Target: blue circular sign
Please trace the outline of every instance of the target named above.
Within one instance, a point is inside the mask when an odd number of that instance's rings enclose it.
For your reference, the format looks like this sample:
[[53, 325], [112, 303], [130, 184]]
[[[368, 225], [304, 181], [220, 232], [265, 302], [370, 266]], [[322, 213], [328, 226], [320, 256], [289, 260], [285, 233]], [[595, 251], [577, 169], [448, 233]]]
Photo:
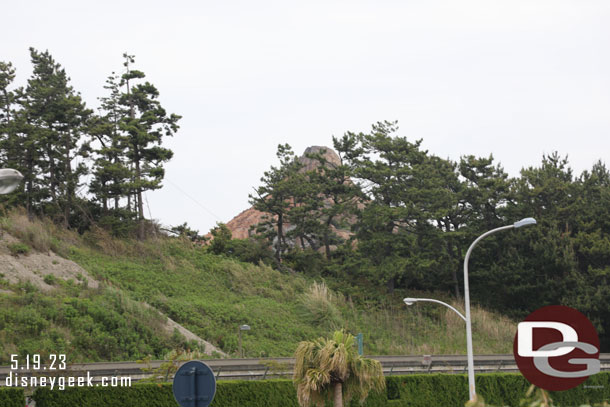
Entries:
[[189, 361], [180, 367], [174, 376], [173, 387], [173, 393], [176, 400], [181, 407], [207, 407], [212, 403], [216, 389], [216, 380], [211, 368], [201, 361]]

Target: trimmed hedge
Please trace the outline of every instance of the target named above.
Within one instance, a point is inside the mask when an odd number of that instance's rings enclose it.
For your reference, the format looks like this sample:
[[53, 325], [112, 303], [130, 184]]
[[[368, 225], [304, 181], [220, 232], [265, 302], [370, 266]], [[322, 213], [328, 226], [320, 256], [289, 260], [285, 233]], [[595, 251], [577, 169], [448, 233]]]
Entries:
[[[467, 376], [459, 374], [414, 374], [406, 376], [392, 376], [386, 378], [387, 391], [381, 394], [370, 394], [363, 407], [428, 407], [432, 406], [455, 407], [463, 407], [467, 399]], [[171, 384], [137, 384], [131, 387], [98, 387], [68, 388], [62, 391], [38, 388], [34, 395], [38, 407], [116, 407], [120, 406], [141, 407], [176, 407], [171, 385]], [[291, 380], [277, 380], [235, 381], [217, 381], [217, 392], [211, 407], [298, 407], [295, 390]], [[482, 395], [489, 404], [516, 407], [530, 385], [520, 374], [500, 374], [479, 374], [476, 378], [478, 393]], [[605, 400], [610, 400], [610, 372], [601, 372], [589, 378], [586, 382], [574, 389], [563, 392], [551, 392], [551, 396], [557, 406], [565, 407], [578, 406], [585, 403], [599, 403]], [[349, 407], [356, 407], [360, 404], [353, 399]], [[23, 392], [21, 390], [21, 399], [20, 407], [23, 402]], [[0, 403], [2, 406], [10, 404]]]
[[0, 387], [0, 406], [7, 407], [23, 407], [25, 404], [25, 398], [24, 389], [22, 388], [4, 387]]
[[[117, 406], [144, 407], [177, 407], [178, 405], [174, 399], [171, 384], [150, 384], [136, 384], [131, 387], [95, 387], [67, 388], [61, 391], [42, 388], [36, 389], [34, 396], [38, 407], [113, 407]], [[296, 391], [291, 380], [281, 379], [274, 380], [240, 381], [217, 381], [217, 390], [211, 407], [299, 407], [296, 395]], [[380, 394], [370, 394], [363, 407], [384, 407], [388, 404], [385, 392]], [[354, 399], [349, 407], [358, 407], [359, 403]]]
[[[449, 407], [463, 407], [468, 398], [468, 384], [466, 375], [434, 374], [420, 374], [416, 375], [386, 377], [387, 395], [391, 406], [420, 407], [438, 406]], [[496, 373], [492, 374], [476, 374], [477, 393], [481, 395], [487, 403], [494, 405], [517, 407], [531, 384], [521, 374], [515, 373]], [[599, 403], [610, 399], [610, 372], [601, 372], [591, 377], [581, 385], [571, 390], [560, 392], [549, 392], [556, 406], [565, 407], [594, 403]]]
[[[299, 407], [296, 396], [296, 391], [291, 380], [281, 379], [274, 380], [254, 381], [218, 381], [216, 394], [210, 407], [240, 407], [244, 406], [253, 407], [280, 406], [293, 407]], [[177, 403], [172, 406], [176, 407]]]
[[173, 397], [172, 386], [169, 382], [168, 384], [135, 384], [130, 387], [68, 387], [63, 390], [51, 390], [45, 387], [40, 387], [35, 390], [33, 398], [36, 402], [36, 407], [97, 407], [124, 406], [137, 407], [141, 406], [160, 407], [177, 407], [178, 405]]

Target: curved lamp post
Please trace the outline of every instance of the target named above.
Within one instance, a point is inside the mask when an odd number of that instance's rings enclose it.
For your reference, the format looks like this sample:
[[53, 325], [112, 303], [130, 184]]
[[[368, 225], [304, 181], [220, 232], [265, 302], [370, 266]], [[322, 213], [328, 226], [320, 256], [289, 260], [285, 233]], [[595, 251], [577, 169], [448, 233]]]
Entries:
[[465, 308], [465, 315], [467, 339], [468, 378], [469, 386], [469, 392], [470, 400], [474, 399], [476, 394], [473, 356], [472, 335], [471, 327], [470, 302], [468, 276], [468, 263], [471, 252], [477, 243], [484, 238], [494, 233], [504, 230], [530, 225], [536, 224], [536, 220], [533, 218], [525, 218], [513, 224], [496, 228], [484, 233], [475, 240], [470, 246], [466, 254], [464, 261], [464, 286]]
[[440, 304], [445, 306], [455, 312], [459, 317], [465, 321], [466, 321], [466, 319], [464, 315], [460, 313], [457, 309], [450, 305], [444, 302], [437, 300], [433, 299], [417, 298], [405, 298], [402, 300], [406, 303], [405, 304], [409, 306], [416, 302], [432, 302]]
[[9, 168], [4, 169], [0, 169], [0, 194], [8, 194], [16, 189], [23, 178], [23, 175], [19, 171]]

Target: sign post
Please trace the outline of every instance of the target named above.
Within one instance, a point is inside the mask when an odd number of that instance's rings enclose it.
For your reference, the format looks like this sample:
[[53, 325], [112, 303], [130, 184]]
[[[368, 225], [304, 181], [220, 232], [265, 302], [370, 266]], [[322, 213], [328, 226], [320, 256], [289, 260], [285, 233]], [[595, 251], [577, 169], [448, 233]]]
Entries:
[[207, 407], [212, 403], [216, 390], [216, 380], [211, 368], [204, 363], [199, 361], [189, 361], [180, 367], [174, 376], [173, 387], [173, 393], [176, 400], [181, 407]]
[[358, 353], [361, 357], [363, 354], [363, 335], [362, 333], [358, 333], [356, 337], [358, 345]]

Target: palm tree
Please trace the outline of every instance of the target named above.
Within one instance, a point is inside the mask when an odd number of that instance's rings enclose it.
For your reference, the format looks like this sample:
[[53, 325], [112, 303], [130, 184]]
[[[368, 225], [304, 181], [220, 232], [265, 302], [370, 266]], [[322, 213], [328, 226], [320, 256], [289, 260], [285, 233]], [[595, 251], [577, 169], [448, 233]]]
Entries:
[[381, 365], [377, 360], [360, 357], [355, 347], [355, 337], [344, 331], [335, 331], [331, 339], [320, 338], [316, 340], [300, 342], [295, 353], [295, 366], [293, 380], [296, 387], [299, 404], [303, 407], [316, 406], [324, 406], [325, 402], [332, 393], [334, 407], [344, 407], [343, 400], [347, 402], [356, 395], [362, 403], [371, 390], [382, 391], [385, 387], [385, 381]]

